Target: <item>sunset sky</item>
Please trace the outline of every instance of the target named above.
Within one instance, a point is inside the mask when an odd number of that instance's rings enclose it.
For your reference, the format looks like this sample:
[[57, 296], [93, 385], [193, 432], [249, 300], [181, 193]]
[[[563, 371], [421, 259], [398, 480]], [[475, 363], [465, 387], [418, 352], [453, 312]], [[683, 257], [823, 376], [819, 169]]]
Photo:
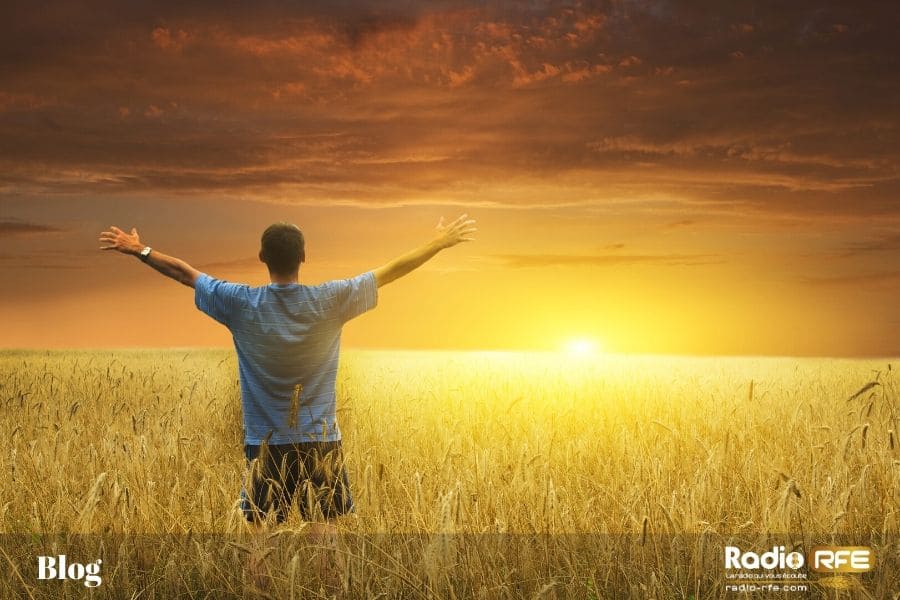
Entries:
[[144, 242], [220, 278], [263, 285], [267, 272], [255, 258], [262, 229], [275, 220], [297, 223], [306, 233], [308, 259], [300, 278], [309, 283], [356, 275], [430, 238], [436, 220], [466, 212], [478, 220], [478, 240], [440, 255], [420, 271], [381, 290], [379, 308], [346, 326], [345, 347], [555, 349], [574, 339], [590, 339], [609, 351], [695, 354], [900, 355], [900, 187], [898, 131], [900, 108], [900, 13], [891, 2], [681, 2], [625, 0], [602, 3], [309, 2], [99, 3], [5, 3], [0, 10], [0, 347], [225, 346], [229, 332], [195, 309], [191, 290], [158, 275], [135, 259], [98, 251], [97, 234], [110, 225], [138, 228]]

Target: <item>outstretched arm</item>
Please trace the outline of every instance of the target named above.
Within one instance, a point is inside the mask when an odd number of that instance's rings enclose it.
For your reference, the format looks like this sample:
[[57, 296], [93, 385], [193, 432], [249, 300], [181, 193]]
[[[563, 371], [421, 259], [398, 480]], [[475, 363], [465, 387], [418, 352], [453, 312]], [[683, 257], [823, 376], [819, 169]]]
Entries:
[[[194, 287], [200, 272], [185, 262], [177, 258], [166, 255], [154, 249], [149, 254], [146, 258], [141, 258], [141, 260], [162, 274], [190, 287]], [[101, 233], [99, 240], [103, 244], [100, 250], [115, 250], [124, 254], [141, 257], [141, 251], [146, 247], [140, 240], [137, 230], [133, 228], [129, 234], [115, 226], [111, 226], [109, 230]]]
[[476, 230], [474, 220], [466, 219], [468, 215], [464, 214], [448, 225], [444, 225], [442, 218], [437, 227], [437, 236], [431, 241], [405, 254], [374, 270], [376, 285], [380, 287], [408, 274], [425, 263], [442, 250], [456, 245], [462, 242], [474, 240], [472, 236]]

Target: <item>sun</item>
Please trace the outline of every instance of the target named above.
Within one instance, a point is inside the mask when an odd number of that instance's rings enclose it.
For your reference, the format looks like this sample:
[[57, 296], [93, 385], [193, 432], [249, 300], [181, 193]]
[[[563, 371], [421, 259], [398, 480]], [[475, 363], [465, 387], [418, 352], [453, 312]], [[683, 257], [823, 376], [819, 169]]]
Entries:
[[564, 348], [567, 354], [577, 357], [588, 357], [593, 356], [599, 352], [600, 350], [598, 342], [592, 339], [586, 338], [579, 338], [566, 341]]

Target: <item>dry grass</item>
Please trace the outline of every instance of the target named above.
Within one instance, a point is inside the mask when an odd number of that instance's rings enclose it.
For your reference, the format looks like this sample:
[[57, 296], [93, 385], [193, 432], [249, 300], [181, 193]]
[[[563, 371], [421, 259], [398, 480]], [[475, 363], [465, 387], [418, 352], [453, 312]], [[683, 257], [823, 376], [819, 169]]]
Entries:
[[[594, 358], [525, 354], [347, 352], [339, 376], [340, 419], [358, 514], [343, 521], [352, 597], [424, 597], [721, 597], [721, 545], [727, 538], [764, 551], [774, 539], [800, 548], [832, 540], [877, 545], [880, 567], [847, 592], [829, 588], [829, 597], [889, 597], [900, 585], [896, 574], [900, 457], [896, 387], [886, 361], [764, 359]], [[5, 578], [5, 597], [81, 597], [86, 589], [74, 583], [34, 581], [36, 548], [82, 549], [84, 562], [105, 551], [104, 583], [93, 596], [218, 597], [240, 594], [246, 532], [235, 505], [243, 466], [236, 366], [232, 351], [171, 351], [47, 353], [9, 351], [0, 354], [1, 437], [9, 440], [1, 460], [0, 527], [5, 534], [4, 556], [22, 575]], [[303, 536], [281, 534], [270, 560], [278, 597], [317, 597]], [[285, 531], [299, 531], [303, 524], [292, 520]]]

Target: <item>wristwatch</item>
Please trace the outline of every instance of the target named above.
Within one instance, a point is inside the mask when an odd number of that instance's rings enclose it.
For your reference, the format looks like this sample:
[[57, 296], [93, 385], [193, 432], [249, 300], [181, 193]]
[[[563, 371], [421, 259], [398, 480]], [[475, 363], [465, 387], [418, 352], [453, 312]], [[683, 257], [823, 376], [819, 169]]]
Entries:
[[139, 258], [143, 261], [146, 262], [152, 250], [151, 247], [147, 246], [143, 248], [139, 254]]

